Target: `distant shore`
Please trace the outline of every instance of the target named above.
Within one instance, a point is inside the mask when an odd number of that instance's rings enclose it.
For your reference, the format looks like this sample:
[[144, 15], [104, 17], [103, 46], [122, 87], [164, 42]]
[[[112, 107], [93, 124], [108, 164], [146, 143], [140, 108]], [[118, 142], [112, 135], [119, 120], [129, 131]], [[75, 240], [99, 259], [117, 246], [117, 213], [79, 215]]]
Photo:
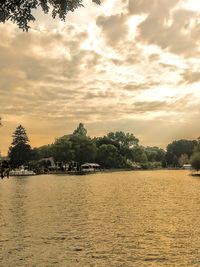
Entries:
[[[96, 171], [90, 172], [93, 173], [106, 173], [121, 172], [140, 171], [151, 171], [170, 170], [174, 170], [181, 171], [179, 170], [188, 171], [192, 171], [192, 170], [180, 168], [163, 168], [147, 169], [130, 169], [126, 168], [118, 169], [114, 168], [112, 169], [102, 169], [98, 171]], [[77, 174], [81, 172], [81, 171], [52, 171], [45, 173], [40, 173], [43, 174], [68, 174], [68, 175], [77, 173]], [[200, 174], [191, 174], [195, 176], [200, 176]], [[89, 172], [85, 172], [88, 174], [90, 174], [91, 173]]]

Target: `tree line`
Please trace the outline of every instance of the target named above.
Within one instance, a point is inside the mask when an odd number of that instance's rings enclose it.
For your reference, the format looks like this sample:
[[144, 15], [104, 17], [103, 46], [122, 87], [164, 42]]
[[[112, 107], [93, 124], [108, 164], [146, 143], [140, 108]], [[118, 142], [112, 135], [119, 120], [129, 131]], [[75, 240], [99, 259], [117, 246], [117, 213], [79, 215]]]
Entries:
[[[0, 23], [2, 22], [11, 21], [24, 31], [28, 31], [30, 27], [29, 23], [35, 21], [34, 10], [39, 8], [46, 14], [50, 12], [53, 18], [57, 17], [61, 20], [65, 21], [68, 12], [74, 12], [78, 8], [83, 6], [83, 0], [28, 0], [0, 0]], [[100, 0], [91, 0], [97, 4], [100, 4]]]
[[55, 140], [54, 143], [36, 148], [31, 148], [25, 128], [21, 125], [18, 126], [12, 136], [13, 140], [8, 152], [11, 167], [16, 168], [22, 165], [30, 165], [34, 166], [43, 165], [47, 167], [49, 163], [42, 159], [53, 158], [55, 162], [66, 164], [73, 161], [79, 163], [80, 165], [86, 162], [95, 162], [99, 164], [104, 168], [108, 169], [113, 168], [139, 168], [146, 169], [171, 167], [176, 168], [181, 167], [185, 164], [192, 164], [195, 169], [200, 170], [200, 139], [194, 140], [183, 140], [174, 141], [167, 146], [166, 151], [158, 147], [145, 147], [139, 144], [139, 139], [131, 133], [126, 133], [122, 131], [110, 132], [106, 135], [102, 137], [97, 137], [91, 138], [88, 134], [84, 124], [80, 123], [73, 133], [65, 135]]

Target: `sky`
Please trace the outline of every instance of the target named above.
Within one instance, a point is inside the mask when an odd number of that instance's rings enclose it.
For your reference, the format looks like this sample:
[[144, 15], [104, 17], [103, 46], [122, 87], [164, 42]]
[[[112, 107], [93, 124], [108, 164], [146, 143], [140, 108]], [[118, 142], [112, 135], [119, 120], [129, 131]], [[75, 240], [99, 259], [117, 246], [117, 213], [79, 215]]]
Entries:
[[12, 141], [12, 134], [19, 123], [25, 127], [32, 147], [36, 147], [54, 142], [55, 138], [72, 133], [80, 122], [84, 123], [89, 136], [102, 136], [111, 131], [122, 131], [132, 133], [140, 140], [140, 144], [165, 148], [167, 144], [176, 139], [195, 139], [200, 136], [200, 17], [200, 2], [195, 0], [104, 0], [100, 7], [87, 0], [84, 8], [80, 8], [73, 13], [69, 13], [65, 22], [51, 19], [50, 15], [45, 15], [39, 10], [35, 11], [36, 21], [31, 24], [31, 30], [27, 33], [20, 30], [13, 23], [0, 24], [0, 114], [3, 124], [0, 130], [0, 151], [5, 155]]

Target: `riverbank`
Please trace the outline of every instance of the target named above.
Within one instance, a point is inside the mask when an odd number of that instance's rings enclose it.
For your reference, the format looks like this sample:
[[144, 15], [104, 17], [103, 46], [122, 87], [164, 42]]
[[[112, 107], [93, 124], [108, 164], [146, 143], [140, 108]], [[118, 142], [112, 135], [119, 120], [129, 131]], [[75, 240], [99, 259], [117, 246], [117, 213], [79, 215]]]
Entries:
[[42, 174], [59, 174], [64, 175], [62, 174], [71, 175], [78, 175], [85, 174], [104, 173], [127, 172], [136, 171], [134, 172], [143, 171], [164, 171], [162, 170], [171, 171], [169, 170], [174, 171], [191, 171], [193, 170], [188, 170], [181, 168], [164, 168], [146, 169], [135, 169], [131, 168], [127, 169], [128, 168], [124, 168], [120, 169], [103, 169], [96, 171], [87, 172], [83, 171], [52, 171], [44, 173], [38, 173], [39, 175]]
[[[10, 174], [11, 178], [13, 176], [20, 176], [45, 175], [75, 175], [79, 176], [80, 175], [84, 175], [100, 173], [109, 173], [128, 172], [141, 172], [154, 171], [158, 172], [159, 171], [190, 171], [192, 172], [192, 170], [188, 170], [179, 168], [161, 168], [143, 169], [125, 168], [118, 169], [112, 168], [114, 169], [103, 169], [92, 171], [58, 171], [36, 172], [32, 172], [35, 174], [27, 173], [25, 174], [27, 175], [17, 173], [17, 175], [11, 171]], [[191, 176], [195, 176], [196, 177], [200, 176], [200, 173], [195, 173], [191, 173]]]

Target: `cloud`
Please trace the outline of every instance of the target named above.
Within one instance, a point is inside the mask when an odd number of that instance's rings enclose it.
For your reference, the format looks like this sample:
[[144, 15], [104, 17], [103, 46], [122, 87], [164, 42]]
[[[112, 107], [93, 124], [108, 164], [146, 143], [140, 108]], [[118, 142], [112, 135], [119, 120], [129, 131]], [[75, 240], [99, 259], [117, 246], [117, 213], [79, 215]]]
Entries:
[[181, 83], [191, 84], [195, 83], [200, 82], [200, 72], [191, 70], [192, 69], [188, 69], [183, 73], [182, 74], [182, 79]]
[[134, 102], [133, 105], [132, 109], [130, 107], [130, 110], [133, 110], [135, 112], [141, 113], [156, 112], [165, 111], [166, 113], [172, 111], [173, 113], [176, 112], [184, 113], [186, 108], [191, 107], [191, 102], [193, 102], [193, 95], [191, 94], [187, 94], [189, 95], [182, 96], [174, 100], [173, 98], [165, 101], [142, 101]]
[[98, 26], [102, 29], [102, 34], [105, 36], [106, 40], [110, 46], [114, 46], [119, 44], [120, 42], [123, 43], [128, 32], [128, 28], [126, 23], [127, 21], [127, 16], [123, 14], [116, 14], [118, 15], [104, 16], [100, 16], [98, 17], [96, 22]]
[[[71, 132], [81, 120], [85, 123], [91, 135], [102, 135], [109, 131], [116, 130], [126, 130], [137, 134], [138, 138], [149, 144], [163, 145], [175, 136], [181, 136], [184, 126], [195, 124], [199, 114], [199, 100], [200, 95], [198, 86], [199, 78], [199, 53], [198, 49], [199, 36], [198, 13], [187, 9], [182, 5], [184, 0], [155, 0], [119, 1], [115, 3], [108, 0], [96, 12], [94, 8], [86, 8], [69, 15], [67, 22], [50, 21], [45, 18], [39, 23], [34, 24], [29, 33], [23, 33], [12, 25], [0, 25], [1, 42], [0, 47], [0, 114], [3, 118], [4, 126], [0, 129], [3, 137], [0, 141], [1, 148], [5, 152], [10, 143], [11, 135], [17, 125], [21, 123], [27, 128], [32, 144], [36, 146], [52, 142], [54, 138]], [[192, 131], [187, 131], [188, 135], [194, 136], [197, 131], [193, 125]], [[193, 114], [194, 118], [188, 116]]]
[[151, 89], [152, 88], [156, 87], [161, 83], [157, 82], [149, 81], [150, 82], [141, 83], [137, 83], [133, 84], [135, 83], [132, 84], [130, 83], [124, 86], [123, 88], [128, 91], [143, 90]]
[[[180, 0], [150, 0], [152, 1], [146, 0], [129, 0], [128, 5], [128, 9], [131, 14], [142, 14], [144, 13], [149, 14], [153, 14], [157, 16], [158, 18], [163, 19], [164, 19], [169, 16], [169, 12], [171, 8], [172, 8], [180, 2]], [[158, 12], [159, 10], [160, 12], [160, 13]]]
[[196, 33], [198, 25], [199, 13], [189, 10], [181, 8], [182, 7], [178, 5], [183, 1], [177, 0], [164, 0], [160, 1], [156, 0], [150, 1], [146, 0], [138, 1], [129, 0], [128, 11], [129, 9], [130, 14], [147, 14], [146, 18], [139, 26], [138, 41], [144, 42], [146, 44], [152, 44], [156, 45], [160, 47], [164, 50], [175, 54], [182, 55], [186, 57], [196, 54], [198, 51], [198, 39]]

